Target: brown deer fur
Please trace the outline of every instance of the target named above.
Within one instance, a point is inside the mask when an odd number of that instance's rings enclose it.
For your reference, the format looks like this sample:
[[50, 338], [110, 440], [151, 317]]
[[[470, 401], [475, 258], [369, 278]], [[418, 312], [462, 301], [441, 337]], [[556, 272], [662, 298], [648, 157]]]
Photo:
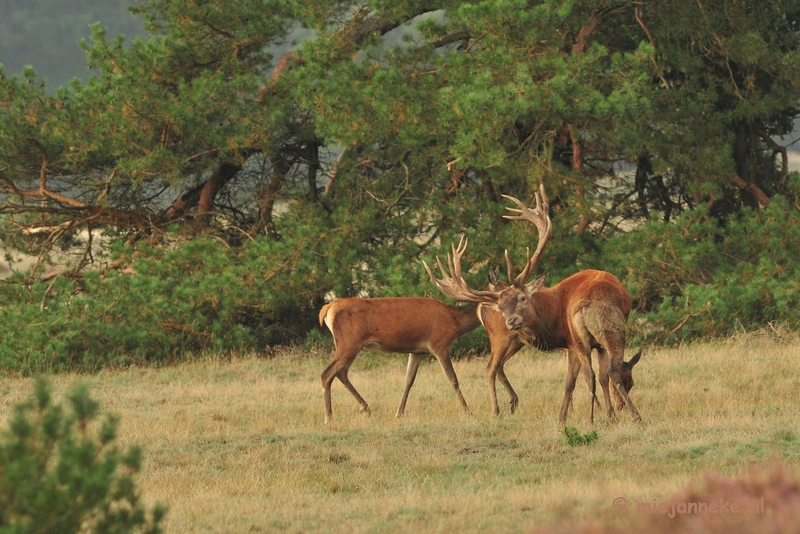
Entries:
[[510, 398], [510, 413], [514, 413], [518, 405], [518, 397], [506, 376], [504, 370], [504, 364], [525, 345], [518, 332], [511, 331], [506, 325], [503, 315], [489, 306], [480, 303], [478, 310], [478, 316], [486, 331], [490, 341], [491, 353], [486, 372], [494, 415], [499, 415], [500, 411], [497, 400], [496, 387], [496, 379], [499, 378], [501, 383], [505, 388]]
[[326, 324], [333, 335], [336, 351], [332, 361], [321, 375], [326, 410], [325, 423], [329, 424], [332, 418], [331, 397], [331, 383], [337, 377], [361, 405], [361, 412], [369, 415], [370, 411], [368, 405], [349, 381], [348, 371], [357, 354], [365, 347], [385, 352], [409, 352], [404, 392], [396, 416], [403, 416], [408, 395], [415, 379], [418, 367], [424, 354], [431, 354], [436, 357], [454, 389], [464, 411], [469, 410], [459, 387], [458, 380], [450, 359], [450, 348], [457, 338], [473, 330], [480, 324], [477, 315], [477, 305], [449, 306], [435, 299], [420, 297], [398, 297], [394, 298], [346, 298], [337, 300], [323, 307], [319, 315], [320, 325]]
[[618, 408], [627, 405], [636, 421], [641, 421], [641, 417], [627, 394], [633, 384], [631, 369], [639, 361], [640, 353], [629, 362], [624, 362], [623, 357], [626, 341], [626, 323], [631, 307], [631, 298], [615, 276], [603, 271], [583, 270], [569, 277], [551, 288], [543, 287], [543, 276], [520, 288], [512, 286], [502, 291], [496, 302], [496, 308], [504, 316], [508, 329], [518, 332], [524, 341], [544, 351], [565, 348], [568, 352], [568, 372], [559, 420], [565, 423], [578, 373], [582, 372], [592, 395], [591, 422], [595, 398], [595, 376], [591, 364], [591, 350], [597, 348], [600, 380], [608, 415], [612, 419], [615, 415], [609, 394], [610, 383]]

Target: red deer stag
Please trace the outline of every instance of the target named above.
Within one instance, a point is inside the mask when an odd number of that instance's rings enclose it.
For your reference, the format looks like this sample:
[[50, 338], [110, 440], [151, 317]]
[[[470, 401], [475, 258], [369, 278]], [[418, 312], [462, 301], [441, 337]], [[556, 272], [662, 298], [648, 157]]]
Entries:
[[332, 418], [331, 387], [334, 378], [338, 378], [360, 404], [362, 413], [371, 414], [368, 405], [349, 381], [348, 371], [355, 358], [362, 348], [367, 347], [386, 352], [409, 352], [404, 393], [395, 416], [403, 416], [408, 395], [416, 377], [418, 367], [424, 354], [432, 354], [436, 357], [455, 391], [464, 411], [468, 413], [468, 407], [459, 387], [458, 380], [450, 359], [450, 348], [457, 338], [473, 330], [480, 324], [477, 315], [477, 305], [449, 306], [435, 299], [420, 297], [398, 297], [394, 298], [349, 298], [339, 299], [323, 307], [319, 315], [320, 325], [325, 323], [334, 336], [335, 352], [333, 360], [321, 375], [326, 410], [325, 425], [329, 424]]
[[[496, 379], [499, 378], [509, 395], [510, 412], [513, 414], [518, 406], [518, 397], [506, 376], [504, 370], [504, 364], [526, 344], [520, 334], [519, 330], [513, 331], [509, 329], [502, 314], [490, 305], [483, 303], [478, 305], [478, 316], [488, 335], [491, 347], [491, 354], [486, 371], [494, 415], [499, 415], [500, 411], [497, 401], [496, 388]], [[630, 361], [623, 361], [621, 375], [626, 391], [630, 392], [633, 385], [632, 369], [638, 362], [642, 353], [641, 349]], [[499, 281], [499, 267], [496, 272], [491, 270], [489, 276], [489, 289], [503, 291], [509, 285]], [[615, 388], [611, 387], [611, 392], [617, 407], [620, 411], [625, 405]], [[589, 385], [590, 392], [594, 386]]]
[[[518, 208], [506, 208], [520, 215], [506, 215], [508, 219], [530, 221], [538, 228], [539, 242], [532, 257], [528, 249], [526, 266], [516, 278], [507, 250], [506, 257], [510, 286], [502, 289], [473, 290], [463, 279], [460, 262], [468, 243], [464, 237], [448, 258], [449, 274], [437, 257], [437, 262], [443, 278], [439, 280], [428, 265], [423, 263], [433, 283], [448, 297], [457, 301], [487, 304], [501, 313], [509, 330], [518, 334], [521, 340], [541, 350], [568, 349], [568, 372], [559, 420], [565, 424], [578, 373], [582, 371], [592, 396], [590, 419], [593, 423], [595, 396], [595, 376], [591, 366], [591, 350], [597, 349], [601, 385], [609, 418], [615, 416], [609, 393], [609, 384], [621, 403], [630, 408], [634, 421], [641, 422], [641, 416], [628, 395], [632, 382], [632, 377], [628, 388], [623, 380], [624, 352], [626, 341], [626, 323], [631, 307], [630, 297], [616, 277], [604, 271], [590, 270], [580, 271], [550, 288], [543, 287], [545, 274], [526, 284], [538, 263], [552, 230], [548, 209], [548, 201], [542, 185], [536, 197], [536, 208], [531, 209], [515, 198], [503, 195], [517, 204]], [[507, 361], [509, 350], [492, 349], [492, 360]], [[628, 363], [630, 367], [638, 361], [638, 355]], [[516, 400], [512, 394], [512, 406]], [[495, 362], [490, 360], [490, 369]]]

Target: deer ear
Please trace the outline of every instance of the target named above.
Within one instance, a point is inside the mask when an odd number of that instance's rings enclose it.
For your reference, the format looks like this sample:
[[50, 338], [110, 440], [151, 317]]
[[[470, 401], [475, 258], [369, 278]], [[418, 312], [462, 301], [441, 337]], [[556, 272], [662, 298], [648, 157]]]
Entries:
[[642, 354], [642, 350], [640, 347], [640, 349], [636, 354], [628, 363], [629, 367], [633, 369], [633, 366], [637, 364]]
[[499, 265], [493, 269], [491, 267], [488, 272], [488, 282], [491, 290], [496, 289], [496, 286], [500, 283], [499, 274]]
[[531, 294], [536, 292], [540, 290], [544, 285], [544, 281], [548, 273], [544, 273], [533, 281], [525, 285], [525, 287], [528, 293]]

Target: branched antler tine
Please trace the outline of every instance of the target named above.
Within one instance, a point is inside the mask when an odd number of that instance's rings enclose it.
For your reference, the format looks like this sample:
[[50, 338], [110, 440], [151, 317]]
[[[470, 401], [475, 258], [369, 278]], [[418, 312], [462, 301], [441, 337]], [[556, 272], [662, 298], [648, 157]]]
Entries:
[[[525, 266], [515, 282], [519, 286], [524, 285], [538, 263], [538, 259], [532, 260], [531, 252], [530, 251], [530, 247], [526, 247], [526, 261]], [[537, 255], [539, 250], [537, 247]]]
[[549, 202], [547, 196], [545, 192], [544, 184], [540, 181], [540, 192], [543, 202], [545, 210], [549, 212]]
[[457, 249], [451, 245], [452, 249], [453, 247], [454, 256], [458, 256], [459, 260], [465, 252], [468, 245], [468, 239], [463, 233], [460, 238], [459, 244]]
[[423, 259], [423, 264], [432, 281], [443, 294], [449, 298], [457, 301], [468, 302], [492, 302], [499, 298], [501, 292], [497, 291], [476, 291], [469, 287], [463, 279], [460, 262], [462, 257], [466, 250], [468, 242], [463, 235], [457, 249], [453, 246], [453, 255], [448, 254], [448, 270], [446, 270], [442, 262], [438, 256], [436, 258], [439, 269], [442, 275], [442, 279], [437, 279], [432, 270]]
[[526, 247], [526, 262], [525, 267], [519, 276], [515, 277], [514, 273], [514, 269], [507, 250], [505, 251], [505, 255], [508, 268], [508, 276], [511, 283], [519, 287], [525, 283], [530, 273], [528, 269], [531, 260], [530, 247]]
[[458, 248], [451, 244], [452, 252], [452, 260], [450, 260], [451, 273], [462, 283], [463, 279], [461, 267], [461, 259], [466, 250], [468, 244], [468, 240], [465, 235], [462, 234]]
[[422, 260], [423, 265], [430, 278], [432, 283], [436, 284], [436, 279], [434, 273], [425, 261], [426, 260]]
[[431, 268], [427, 264], [423, 259], [423, 264], [430, 277], [431, 280], [436, 286], [445, 296], [454, 300], [461, 300], [459, 292], [451, 277], [447, 273], [438, 255], [436, 258], [439, 269], [442, 274], [442, 279], [438, 279]]
[[507, 266], [508, 276], [509, 282], [513, 283], [515, 277], [513, 264], [512, 264], [508, 251], [508, 249], [505, 249], [505, 253], [504, 253]]
[[549, 203], [545, 193], [543, 184], [540, 185], [540, 192], [535, 194], [536, 207], [532, 209], [528, 207], [518, 199], [507, 195], [502, 196], [517, 204], [518, 208], [506, 207], [510, 211], [520, 215], [504, 215], [505, 218], [513, 220], [526, 220], [531, 222], [536, 226], [539, 233], [539, 241], [533, 256], [529, 256], [525, 267], [518, 277], [512, 282], [516, 285], [524, 284], [527, 279], [539, 263], [542, 252], [549, 238], [552, 231], [552, 225], [548, 214], [549, 208]]
[[451, 272], [453, 275], [454, 281], [465, 294], [472, 295], [473, 291], [466, 283], [463, 277], [461, 265], [461, 260], [465, 252], [468, 245], [468, 239], [462, 233], [457, 250], [455, 246], [451, 245], [453, 255], [451, 262]]
[[452, 271], [446, 271], [444, 266], [441, 261], [439, 257], [437, 256], [436, 258], [439, 269], [443, 277], [443, 280], [448, 278], [447, 273]]

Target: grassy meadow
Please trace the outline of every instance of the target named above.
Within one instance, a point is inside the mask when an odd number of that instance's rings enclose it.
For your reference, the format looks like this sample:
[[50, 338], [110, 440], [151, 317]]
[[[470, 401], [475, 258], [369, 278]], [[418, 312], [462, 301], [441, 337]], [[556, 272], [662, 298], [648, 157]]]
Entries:
[[[665, 499], [707, 470], [731, 474], [744, 472], [750, 463], [780, 458], [795, 472], [800, 471], [800, 411], [798, 407], [799, 339], [764, 334], [677, 348], [648, 348], [635, 370], [632, 397], [648, 425], [634, 425], [625, 411], [614, 424], [599, 410], [594, 427], [588, 424], [589, 396], [580, 377], [568, 423], [585, 433], [595, 429], [600, 439], [588, 445], [569, 446], [557, 422], [566, 367], [564, 354], [524, 350], [507, 363], [505, 370], [521, 399], [517, 414], [509, 416], [506, 393], [497, 383], [503, 416], [491, 416], [484, 372], [486, 357], [454, 362], [471, 415], [463, 415], [451, 387], [435, 360], [427, 358], [420, 368], [403, 420], [393, 417], [403, 389], [406, 356], [363, 352], [356, 360], [349, 377], [373, 410], [370, 418], [359, 414], [357, 403], [337, 380], [333, 388], [334, 425], [326, 429], [319, 374], [333, 355], [329, 351], [279, 353], [268, 359], [252, 356], [223, 361], [210, 359], [169, 368], [136, 368], [87, 376], [62, 375], [51, 377], [58, 397], [74, 380], [86, 380], [103, 409], [121, 414], [120, 444], [140, 443], [145, 447], [145, 464], [137, 481], [148, 503], [162, 502], [170, 507], [165, 525], [167, 532], [345, 532], [522, 532], [541, 526], [596, 520], [621, 525], [638, 512], [612, 506], [613, 499], [624, 496], [630, 503]], [[0, 423], [4, 428], [12, 405], [31, 394], [33, 379], [7, 378], [0, 381]]]

